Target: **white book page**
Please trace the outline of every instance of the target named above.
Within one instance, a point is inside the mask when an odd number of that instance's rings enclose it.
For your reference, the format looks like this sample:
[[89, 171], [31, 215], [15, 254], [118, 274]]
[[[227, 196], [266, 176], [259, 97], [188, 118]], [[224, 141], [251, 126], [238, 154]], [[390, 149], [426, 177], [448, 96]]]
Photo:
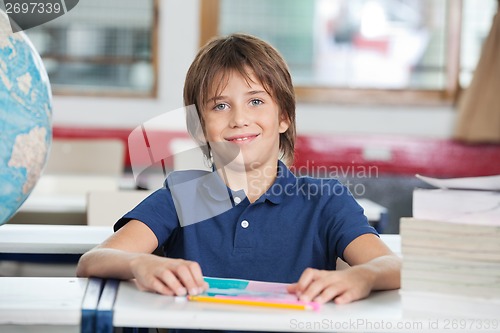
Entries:
[[417, 218], [442, 221], [446, 222], [496, 226], [500, 226], [500, 192], [464, 190], [428, 189], [415, 189], [413, 193], [413, 217]]
[[420, 179], [429, 184], [439, 188], [452, 189], [464, 189], [483, 190], [500, 191], [500, 175], [487, 176], [477, 177], [473, 177], [455, 178], [443, 179], [428, 177], [417, 174], [416, 177]]

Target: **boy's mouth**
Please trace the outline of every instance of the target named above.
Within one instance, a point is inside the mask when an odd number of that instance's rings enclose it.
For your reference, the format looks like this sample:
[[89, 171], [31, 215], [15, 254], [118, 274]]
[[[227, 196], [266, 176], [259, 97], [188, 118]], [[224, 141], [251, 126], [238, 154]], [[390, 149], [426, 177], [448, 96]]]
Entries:
[[259, 134], [244, 134], [240, 135], [237, 135], [226, 138], [226, 140], [230, 142], [239, 144], [251, 142], [251, 141], [259, 136]]

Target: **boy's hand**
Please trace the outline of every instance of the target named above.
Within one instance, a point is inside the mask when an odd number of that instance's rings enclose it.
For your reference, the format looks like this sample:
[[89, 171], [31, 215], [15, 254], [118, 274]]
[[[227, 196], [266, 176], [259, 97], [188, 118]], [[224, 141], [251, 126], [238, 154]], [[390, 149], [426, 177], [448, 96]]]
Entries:
[[131, 261], [130, 267], [139, 289], [146, 291], [151, 291], [166, 295], [174, 296], [196, 295], [202, 292], [208, 288], [208, 284], [203, 279], [201, 268], [197, 262], [178, 259], [172, 259], [149, 254], [145, 254], [137, 257]]
[[345, 261], [352, 266], [346, 269], [329, 271], [307, 268], [302, 274], [297, 283], [290, 285], [288, 291], [295, 294], [303, 301], [315, 301], [323, 303], [333, 300], [338, 304], [347, 303], [367, 297], [372, 290], [388, 290], [400, 288], [401, 258], [394, 254], [375, 234], [364, 234], [353, 240], [345, 249], [343, 255]]
[[325, 303], [333, 299], [335, 303], [340, 304], [348, 303], [368, 296], [372, 289], [374, 284], [374, 275], [369, 269], [365, 269], [361, 266], [347, 268], [346, 270], [335, 271], [321, 270], [309, 268], [304, 271], [297, 283], [292, 284], [288, 288], [288, 292], [296, 294], [301, 301], [315, 301], [321, 303]]

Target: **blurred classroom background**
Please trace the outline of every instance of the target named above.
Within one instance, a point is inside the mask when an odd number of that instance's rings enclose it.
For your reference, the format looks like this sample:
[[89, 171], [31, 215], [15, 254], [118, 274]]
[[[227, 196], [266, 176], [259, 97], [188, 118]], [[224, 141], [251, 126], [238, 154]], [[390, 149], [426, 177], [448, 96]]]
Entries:
[[[185, 74], [199, 47], [215, 35], [242, 32], [253, 34], [270, 42], [284, 55], [290, 67], [297, 93], [297, 138], [296, 173], [322, 177], [336, 177], [345, 182], [356, 197], [367, 200], [383, 213], [377, 228], [384, 233], [399, 233], [399, 217], [411, 215], [412, 189], [427, 186], [415, 178], [416, 173], [436, 177], [461, 177], [500, 174], [500, 102], [480, 97], [494, 83], [488, 75], [500, 77], [499, 57], [483, 57], [487, 63], [481, 79], [475, 78], [476, 68], [493, 25], [493, 19], [498, 7], [498, 0], [143, 0], [84, 0], [64, 16], [25, 32], [41, 55], [49, 75], [53, 91], [53, 145], [46, 170], [31, 197], [9, 223], [53, 223], [86, 224], [91, 216], [86, 209], [91, 200], [87, 193], [104, 191], [146, 190], [143, 195], [161, 186], [164, 175], [182, 164], [175, 158], [190, 155], [192, 151], [185, 132], [185, 120], [182, 114], [182, 92]], [[75, 212], [59, 203], [52, 212], [44, 200], [55, 188], [68, 206], [81, 207]], [[489, 103], [485, 112], [465, 110], [478, 99]], [[463, 97], [474, 85], [479, 97]], [[481, 125], [469, 130], [466, 125], [475, 125], [474, 117], [484, 120]], [[498, 25], [496, 43], [500, 42], [500, 29]], [[38, 195], [41, 201], [28, 203]], [[114, 198], [115, 203], [127, 200]]]

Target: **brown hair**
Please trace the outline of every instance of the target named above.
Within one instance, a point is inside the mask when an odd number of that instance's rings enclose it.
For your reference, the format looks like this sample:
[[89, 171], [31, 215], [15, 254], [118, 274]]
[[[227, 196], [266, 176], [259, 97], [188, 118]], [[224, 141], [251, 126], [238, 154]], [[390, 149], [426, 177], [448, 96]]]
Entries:
[[251, 81], [249, 74], [245, 69], [250, 68], [255, 76], [278, 105], [280, 110], [280, 117], [289, 121], [289, 128], [285, 132], [280, 134], [280, 158], [288, 165], [293, 164], [296, 133], [295, 116], [295, 96], [291, 76], [286, 63], [277, 50], [269, 44], [259, 38], [245, 34], [233, 34], [223, 37], [217, 37], [206, 44], [198, 53], [187, 73], [184, 88], [184, 103], [186, 107], [191, 105], [195, 106], [199, 120], [187, 112], [187, 127], [190, 134], [201, 145], [205, 155], [210, 159], [210, 147], [200, 137], [205, 127], [202, 111], [214, 88], [220, 91], [227, 80], [227, 76], [231, 71], [236, 70], [244, 77]]

